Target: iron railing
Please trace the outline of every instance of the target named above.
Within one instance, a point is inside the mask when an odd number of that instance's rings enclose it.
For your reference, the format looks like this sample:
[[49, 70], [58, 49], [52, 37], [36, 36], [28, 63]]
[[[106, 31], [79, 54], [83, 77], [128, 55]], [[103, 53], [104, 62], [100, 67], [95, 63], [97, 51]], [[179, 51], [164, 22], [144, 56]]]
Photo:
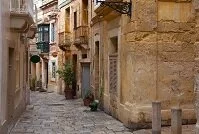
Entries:
[[49, 53], [50, 49], [50, 47], [49, 42], [38, 42], [36, 43], [37, 45], [37, 49], [39, 49], [41, 53]]

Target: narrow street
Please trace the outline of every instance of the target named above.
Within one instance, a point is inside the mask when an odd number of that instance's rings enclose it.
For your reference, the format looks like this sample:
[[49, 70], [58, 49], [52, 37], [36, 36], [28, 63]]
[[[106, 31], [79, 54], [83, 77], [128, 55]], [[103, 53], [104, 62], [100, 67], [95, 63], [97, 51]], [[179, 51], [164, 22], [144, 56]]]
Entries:
[[15, 126], [12, 130], [11, 134], [92, 134], [117, 134], [121, 133], [126, 134], [130, 134], [129, 130], [123, 126], [123, 124], [101, 111], [95, 112], [90, 112], [88, 108], [83, 106], [82, 100], [78, 99], [79, 100], [64, 100], [64, 96], [53, 93], [48, 93], [32, 92], [31, 97], [31, 106], [28, 106], [27, 109], [20, 118]]
[[[22, 115], [19, 119], [15, 126], [9, 134], [131, 134], [130, 130], [126, 128], [123, 124], [112, 117], [108, 115], [102, 111], [94, 112], [90, 112], [88, 107], [84, 107], [81, 99], [73, 100], [65, 100], [64, 95], [59, 95], [55, 93], [49, 93], [31, 92], [31, 105], [27, 107], [27, 109]], [[183, 126], [183, 134], [194, 134], [194, 125], [190, 125], [188, 126]], [[151, 130], [137, 130], [139, 131], [133, 132], [133, 134], [151, 134]], [[168, 127], [166, 128], [162, 128], [162, 134], [170, 134], [170, 128]]]

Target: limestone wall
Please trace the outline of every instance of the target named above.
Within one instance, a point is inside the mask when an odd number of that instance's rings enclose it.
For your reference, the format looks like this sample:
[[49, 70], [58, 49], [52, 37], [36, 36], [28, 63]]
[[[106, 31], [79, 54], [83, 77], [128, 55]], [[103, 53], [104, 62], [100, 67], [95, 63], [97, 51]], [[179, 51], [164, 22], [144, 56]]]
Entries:
[[8, 12], [9, 6], [9, 1], [3, 0], [1, 0], [0, 3], [0, 133], [6, 132], [5, 126], [7, 125], [6, 120], [7, 116], [6, 114], [6, 110], [3, 110], [7, 108], [7, 103], [6, 105], [7, 99], [7, 64], [8, 66], [7, 57], [8, 43], [9, 35], [9, 31], [8, 26], [9, 26], [7, 22], [9, 21], [9, 10]]
[[[81, 69], [81, 65], [80, 61], [82, 60], [82, 56], [83, 52], [81, 51], [80, 52], [74, 44], [73, 46], [74, 38], [75, 40], [74, 35], [74, 15], [76, 11], [77, 19], [77, 27], [82, 26], [86, 26], [88, 22], [88, 18], [85, 17], [87, 11], [87, 7], [85, 6], [81, 0], [75, 0], [77, 1], [73, 1], [64, 6], [60, 9], [58, 24], [59, 33], [64, 32], [69, 33], [67, 32], [71, 33], [71, 44], [70, 51], [66, 51], [65, 53], [65, 57], [60, 58], [60, 60], [64, 58], [65, 59], [64, 63], [67, 60], [71, 60], [72, 61], [73, 56], [77, 56], [76, 76], [76, 94], [78, 98], [81, 97], [81, 92], [82, 94], [81, 87]], [[70, 11], [70, 13], [67, 17], [66, 14], [66, 10]], [[90, 56], [88, 52], [84, 52], [85, 53], [86, 53], [88, 57]], [[61, 54], [61, 49], [60, 52]]]
[[10, 21], [9, 1], [3, 1], [5, 0], [1, 1], [0, 2], [0, 50], [1, 54], [0, 59], [0, 110], [0, 133], [5, 134], [3, 133], [7, 133], [8, 126], [10, 122], [16, 121], [17, 117], [22, 113], [25, 108], [26, 104], [28, 103], [28, 99], [27, 97], [29, 88], [28, 61], [28, 54], [27, 43], [22, 37], [20, 33], [14, 32], [10, 33], [10, 26], [8, 22]]
[[[120, 100], [122, 104], [121, 106], [128, 113], [131, 115], [125, 119], [127, 123], [150, 122], [151, 120], [151, 102], [155, 100], [160, 100], [162, 103], [162, 120], [169, 120], [170, 116], [170, 108], [177, 105], [179, 101], [181, 107], [183, 108], [183, 118], [186, 119], [185, 123], [195, 118], [193, 108], [194, 67], [195, 49], [194, 45], [196, 33], [195, 28], [194, 11], [193, 4], [188, 1], [184, 2], [174, 1], [157, 1], [153, 0], [149, 1], [144, 1], [138, 0], [133, 2], [134, 8], [133, 13], [133, 17], [131, 18], [131, 22], [123, 27], [124, 32], [123, 39], [122, 52], [121, 65], [122, 83]], [[175, 96], [180, 95], [180, 98]], [[121, 116], [124, 113], [120, 112]], [[169, 123], [169, 121], [164, 123]]]
[[[151, 0], [147, 1], [143, 0], [134, 0], [132, 4], [132, 17], [130, 18], [125, 15], [119, 15], [117, 12], [106, 9], [98, 9], [98, 15], [102, 15], [101, 22], [102, 26], [98, 26], [98, 22], [93, 24], [93, 29], [101, 28], [102, 32], [98, 32], [100, 37], [100, 41], [103, 45], [103, 61], [104, 97], [104, 110], [118, 118], [130, 127], [143, 127], [143, 124], [149, 124], [150, 126], [152, 111], [152, 101], [157, 100], [162, 101], [162, 117], [163, 125], [167, 125], [170, 124], [170, 108], [179, 105], [183, 108], [183, 123], [193, 123], [195, 118], [194, 105], [193, 101], [194, 97], [194, 73], [195, 65], [194, 60], [196, 56], [196, 48], [194, 44], [196, 41], [197, 34], [196, 30], [195, 9], [195, 1], [187, 0], [175, 0], [170, 1], [160, 0]], [[109, 73], [110, 69], [109, 68], [110, 41], [110, 37], [114, 36], [118, 35], [118, 68], [117, 77], [118, 75], [117, 91], [115, 97], [111, 91], [110, 93]], [[102, 13], [106, 11], [106, 15]], [[93, 19], [95, 21], [95, 13]], [[93, 36], [96, 34], [94, 31]]]

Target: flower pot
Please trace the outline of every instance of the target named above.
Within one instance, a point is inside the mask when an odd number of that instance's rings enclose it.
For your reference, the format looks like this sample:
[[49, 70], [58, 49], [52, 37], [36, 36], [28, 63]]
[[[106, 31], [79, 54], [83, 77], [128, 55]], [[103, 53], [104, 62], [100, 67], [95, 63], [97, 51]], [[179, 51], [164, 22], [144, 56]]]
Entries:
[[92, 101], [89, 99], [83, 99], [84, 105], [85, 106], [89, 106]]
[[65, 93], [65, 97], [68, 101], [68, 99], [73, 99], [73, 90], [71, 88], [70, 90], [66, 90], [64, 91]]
[[66, 86], [64, 91], [65, 93], [65, 97], [68, 101], [68, 99], [73, 99], [73, 90], [68, 86]]

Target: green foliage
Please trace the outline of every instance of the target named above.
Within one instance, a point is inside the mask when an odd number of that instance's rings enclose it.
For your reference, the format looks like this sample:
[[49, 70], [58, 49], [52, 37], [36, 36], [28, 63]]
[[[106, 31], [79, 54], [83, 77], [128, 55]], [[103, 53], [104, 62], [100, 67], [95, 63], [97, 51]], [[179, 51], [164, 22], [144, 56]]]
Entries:
[[92, 90], [85, 90], [87, 91], [84, 97], [84, 99], [88, 99], [93, 100], [94, 98], [94, 96], [92, 92], [90, 91]]
[[99, 101], [98, 100], [94, 100], [89, 106], [91, 109], [89, 110], [93, 111], [97, 111], [99, 103]]
[[64, 65], [63, 69], [61, 69], [57, 70], [57, 72], [64, 81], [68, 86], [73, 84], [71, 83], [73, 82], [75, 78], [72, 64], [69, 62], [68, 62], [65, 64]]

